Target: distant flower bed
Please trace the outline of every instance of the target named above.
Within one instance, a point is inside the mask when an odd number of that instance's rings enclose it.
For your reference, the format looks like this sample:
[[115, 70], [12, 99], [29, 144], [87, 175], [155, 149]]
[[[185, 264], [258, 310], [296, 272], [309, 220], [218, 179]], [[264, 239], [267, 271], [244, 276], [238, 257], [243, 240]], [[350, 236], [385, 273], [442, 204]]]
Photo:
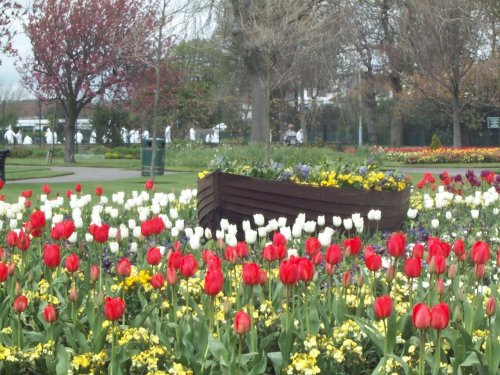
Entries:
[[278, 181], [288, 181], [294, 183], [322, 187], [353, 188], [362, 190], [391, 191], [404, 191], [407, 187], [406, 176], [392, 171], [380, 171], [373, 165], [364, 165], [356, 167], [344, 165], [335, 166], [325, 165], [310, 165], [304, 164], [288, 165], [272, 162], [268, 166], [258, 163], [254, 163], [250, 165], [244, 165], [234, 162], [230, 162], [224, 158], [220, 158], [211, 162], [209, 169], [201, 172], [197, 175], [200, 179], [212, 172], [217, 170], [222, 172], [235, 174]]
[[429, 148], [386, 148], [376, 151], [383, 152], [387, 160], [396, 161], [401, 161], [410, 164], [426, 164], [449, 163], [468, 163], [491, 162], [500, 162], [500, 147], [480, 148], [469, 147], [463, 148], [459, 148], [443, 147], [438, 149], [433, 150]]

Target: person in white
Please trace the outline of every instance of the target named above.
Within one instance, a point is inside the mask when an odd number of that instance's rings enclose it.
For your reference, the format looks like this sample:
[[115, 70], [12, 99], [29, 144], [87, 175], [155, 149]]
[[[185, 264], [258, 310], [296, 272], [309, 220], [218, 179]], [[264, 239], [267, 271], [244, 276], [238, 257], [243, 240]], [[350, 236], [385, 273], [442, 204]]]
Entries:
[[171, 129], [170, 125], [168, 125], [165, 130], [165, 142], [167, 143], [171, 143]]
[[135, 130], [134, 143], [141, 143], [141, 133], [139, 129], [137, 129]]
[[205, 138], [205, 142], [208, 143], [212, 143], [213, 139], [211, 133], [207, 133], [206, 137]]
[[31, 145], [32, 143], [32, 138], [28, 135], [27, 134], [24, 138], [23, 143], [25, 145]]
[[96, 142], [96, 134], [95, 130], [92, 129], [91, 132], [89, 140], [90, 145], [91, 144], [95, 144]]
[[219, 133], [220, 131], [218, 127], [217, 126], [214, 130], [212, 138], [212, 143], [219, 143]]
[[302, 128], [297, 132], [296, 137], [298, 143], [303, 143], [303, 133]]
[[83, 135], [80, 130], [78, 130], [75, 136], [75, 139], [77, 144], [81, 144], [83, 141]]
[[143, 133], [143, 139], [148, 139], [150, 138], [150, 134], [148, 130], [146, 128]]
[[21, 129], [19, 129], [17, 133], [15, 135], [17, 144], [22, 144], [23, 138]]
[[190, 128], [189, 135], [189, 139], [192, 141], [196, 141], [196, 132], [194, 128]]
[[134, 142], [135, 144], [135, 130], [133, 129], [131, 129], [129, 133], [129, 143], [133, 144]]
[[4, 139], [6, 140], [8, 144], [13, 144], [14, 142], [15, 136], [16, 136], [12, 129], [13, 128], [9, 125], [9, 126], [7, 130], [4, 135]]
[[48, 128], [45, 133], [45, 137], [47, 145], [48, 144], [53, 144], [54, 142], [54, 137], [52, 131]]
[[57, 132], [54, 131], [53, 134], [54, 144], [58, 144], [58, 139]]
[[128, 133], [126, 128], [124, 127], [122, 127], [120, 131], [121, 139], [124, 144], [127, 144], [128, 142]]

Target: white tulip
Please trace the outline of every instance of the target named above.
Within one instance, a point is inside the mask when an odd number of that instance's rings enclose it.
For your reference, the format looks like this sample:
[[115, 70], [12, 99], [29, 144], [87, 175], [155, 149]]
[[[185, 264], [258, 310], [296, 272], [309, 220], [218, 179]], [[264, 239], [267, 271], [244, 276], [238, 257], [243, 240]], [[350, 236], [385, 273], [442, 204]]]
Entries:
[[270, 220], [268, 224], [269, 224], [271, 231], [277, 231], [279, 226], [278, 221], [275, 219], [271, 219], [273, 220]]
[[130, 245], [130, 247], [129, 251], [133, 253], [137, 253], [138, 248], [138, 244], [136, 242], [132, 242]]
[[227, 233], [232, 235], [236, 236], [236, 235], [238, 231], [237, 226], [234, 224], [230, 224], [227, 229]]
[[115, 238], [117, 237], [118, 229], [114, 227], [110, 227], [108, 233], [109, 238]]
[[367, 218], [369, 221], [373, 221], [375, 217], [375, 214], [373, 209], [372, 209], [368, 212], [367, 217]]
[[418, 211], [419, 210], [415, 209], [409, 208], [407, 212], [407, 215], [409, 219], [415, 219], [417, 217]]
[[212, 238], [212, 233], [210, 229], [208, 228], [206, 228], [204, 232], [205, 237], [208, 241], [209, 240]]
[[223, 240], [225, 236], [225, 234], [223, 230], [216, 230], [216, 238], [219, 240]]
[[178, 237], [179, 233], [179, 231], [176, 227], [172, 227], [171, 229], [171, 233], [172, 237]]
[[265, 219], [263, 215], [261, 214], [254, 214], [253, 217], [255, 224], [259, 227], [263, 226], [265, 223]]
[[128, 221], [128, 225], [129, 229], [134, 229], [136, 226], [136, 221], [133, 219], [129, 219]]
[[106, 205], [108, 202], [108, 198], [105, 196], [101, 196], [100, 199], [100, 203], [104, 205]]
[[17, 229], [18, 227], [18, 220], [16, 219], [10, 219], [9, 221], [9, 225], [11, 229]]
[[246, 231], [251, 229], [251, 225], [249, 220], [244, 220], [242, 223], [242, 228], [245, 233]]
[[285, 238], [288, 242], [291, 239], [292, 235], [290, 227], [283, 226], [285, 227], [281, 227], [279, 231]]
[[92, 234], [88, 233], [85, 233], [85, 241], [88, 242], [93, 242], [93, 238]]
[[257, 232], [254, 230], [250, 229], [245, 231], [245, 241], [249, 244], [253, 244], [256, 242], [257, 238]]
[[297, 223], [293, 225], [292, 229], [292, 233], [293, 237], [298, 238], [300, 238], [302, 235], [302, 225]]
[[184, 228], [184, 220], [178, 219], [175, 222], [175, 226], [176, 228], [179, 232], [183, 230]]
[[342, 225], [342, 218], [338, 216], [333, 216], [332, 221], [333, 221], [333, 225], [336, 227], [338, 227]]
[[234, 235], [228, 233], [225, 237], [225, 242], [230, 246], [234, 247], [238, 244], [237, 239]]
[[479, 210], [473, 209], [471, 211], [471, 215], [473, 219], [477, 219], [479, 216]]
[[278, 226], [281, 228], [286, 227], [287, 219], [286, 217], [279, 217], [278, 220]]
[[161, 255], [164, 256], [166, 251], [165, 246], [157, 246], [157, 247], [160, 251]]
[[316, 229], [316, 222], [311, 220], [312, 221], [306, 221], [304, 224], [304, 231], [307, 233], [313, 233]]
[[200, 238], [197, 236], [193, 235], [190, 239], [189, 237], [189, 243], [192, 250], [198, 250], [200, 247], [201, 246], [200, 242]]
[[260, 227], [256, 230], [258, 230], [258, 234], [260, 238], [262, 238], [266, 237], [268, 232], [267, 231], [266, 227]]
[[129, 236], [129, 229], [125, 226], [122, 223], [120, 226], [120, 233], [121, 239], [127, 239]]
[[76, 231], [74, 231], [70, 236], [68, 239], [68, 242], [72, 244], [75, 244], [77, 241], [77, 237], [78, 235]]
[[185, 228], [184, 231], [187, 238], [190, 239], [193, 235], [194, 233], [192, 228]]
[[298, 251], [295, 249], [291, 248], [287, 250], [287, 256], [289, 260], [292, 256], [294, 257], [298, 257]]
[[204, 229], [201, 227], [200, 226], [196, 226], [194, 229], [194, 231], [195, 235], [201, 238], [202, 236], [203, 238], [204, 233]]
[[343, 220], [343, 225], [346, 230], [351, 230], [353, 226], [353, 223], [351, 218], [348, 218]]
[[114, 242], [110, 242], [109, 245], [111, 253], [116, 254], [117, 254], [119, 250], [119, 246], [118, 242], [112, 241]]
[[331, 243], [331, 237], [328, 233], [324, 232], [322, 232], [318, 234], [318, 239], [322, 246], [325, 247], [329, 246]]
[[323, 215], [319, 215], [317, 218], [317, 224], [322, 227], [323, 226], [325, 225], [325, 216]]
[[374, 212], [375, 216], [374, 214], [374, 220], [376, 221], [380, 221], [382, 216], [381, 210], [375, 210]]
[[225, 231], [228, 229], [229, 225], [229, 221], [226, 219], [221, 219], [220, 224], [220, 228]]
[[170, 218], [173, 220], [179, 219], [178, 218], [178, 213], [177, 209], [173, 208], [172, 207], [169, 211]]
[[452, 213], [450, 211], [446, 211], [445, 216], [445, 217], [447, 220], [451, 220], [452, 218]]
[[500, 209], [496, 207], [492, 209], [492, 211], [494, 215], [498, 215], [500, 211]]
[[432, 229], [433, 228], [435, 229], [439, 227], [439, 220], [437, 219], [432, 219], [431, 222]]
[[76, 217], [78, 218], [74, 219], [74, 223], [76, 228], [83, 228], [83, 221], [82, 217]]

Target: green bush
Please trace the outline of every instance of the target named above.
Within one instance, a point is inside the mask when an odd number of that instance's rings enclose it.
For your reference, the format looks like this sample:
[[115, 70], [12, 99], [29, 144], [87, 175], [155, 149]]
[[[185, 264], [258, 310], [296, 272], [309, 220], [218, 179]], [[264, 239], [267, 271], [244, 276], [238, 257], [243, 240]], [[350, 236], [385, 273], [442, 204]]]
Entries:
[[441, 142], [439, 138], [435, 132], [432, 137], [431, 143], [429, 147], [433, 150], [441, 148], [442, 146]]
[[9, 156], [15, 158], [28, 158], [28, 157], [32, 156], [32, 149], [25, 147], [13, 147]]

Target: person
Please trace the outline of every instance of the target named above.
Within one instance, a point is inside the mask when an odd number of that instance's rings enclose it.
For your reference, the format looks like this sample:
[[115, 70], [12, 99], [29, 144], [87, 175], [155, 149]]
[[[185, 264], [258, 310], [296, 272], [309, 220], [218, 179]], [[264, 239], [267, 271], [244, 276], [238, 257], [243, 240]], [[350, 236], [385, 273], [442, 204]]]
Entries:
[[20, 128], [17, 133], [15, 135], [16, 140], [17, 144], [22, 144], [23, 140], [22, 132]]
[[95, 144], [96, 142], [96, 137], [97, 139], [96, 133], [94, 129], [92, 129], [90, 135], [89, 140], [89, 144]]
[[9, 125], [8, 129], [7, 130], [4, 135], [4, 139], [6, 140], [8, 144], [14, 144], [15, 134], [13, 131], [11, 126]]
[[302, 128], [300, 129], [299, 130], [296, 135], [296, 139], [299, 144], [303, 143], [303, 132]]
[[294, 129], [294, 125], [292, 124], [288, 124], [288, 128], [284, 135], [284, 142], [288, 145], [296, 145], [297, 142], [296, 133]]
[[127, 144], [128, 142], [128, 132], [126, 128], [124, 127], [123, 126], [120, 130], [120, 134], [121, 138], [123, 144]]
[[143, 132], [143, 134], [142, 138], [144, 139], [148, 139], [150, 138], [150, 134], [148, 130], [146, 128]]
[[196, 132], [194, 128], [190, 128], [189, 133], [189, 139], [192, 141], [196, 141]]
[[75, 135], [75, 139], [77, 144], [81, 144], [83, 140], [83, 135], [79, 129]]
[[205, 138], [205, 142], [208, 143], [212, 143], [213, 140], [212, 137], [211, 133], [207, 133], [207, 134]]
[[28, 135], [27, 134], [24, 138], [23, 143], [25, 145], [31, 145], [32, 143], [32, 138]]
[[52, 131], [48, 128], [47, 127], [45, 134], [46, 143], [49, 144], [53, 144], [54, 142], [54, 137]]
[[165, 143], [171, 143], [171, 127], [172, 126], [168, 125], [165, 130]]
[[57, 132], [54, 131], [53, 134], [54, 144], [58, 144], [58, 139]]

